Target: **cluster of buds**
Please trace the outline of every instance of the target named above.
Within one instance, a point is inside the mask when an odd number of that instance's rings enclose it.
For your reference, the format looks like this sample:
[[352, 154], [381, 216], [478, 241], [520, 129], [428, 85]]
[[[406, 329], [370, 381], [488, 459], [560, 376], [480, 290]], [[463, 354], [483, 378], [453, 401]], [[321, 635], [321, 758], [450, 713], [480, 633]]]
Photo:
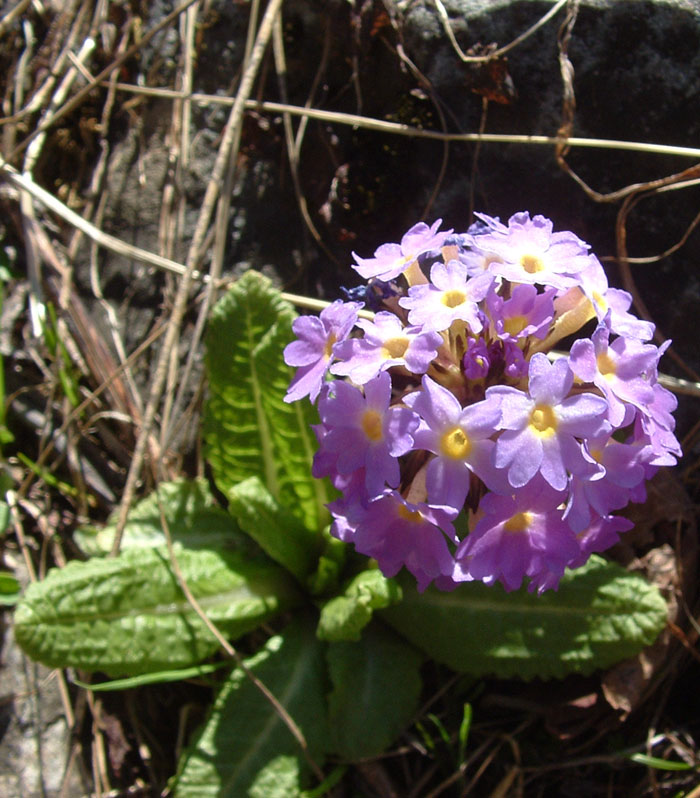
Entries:
[[[631, 295], [609, 286], [604, 270], [587, 245], [571, 232], [553, 232], [551, 220], [522, 211], [504, 223], [483, 214], [465, 234], [439, 230], [441, 223], [415, 225], [396, 243], [381, 245], [370, 259], [355, 255], [355, 269], [368, 283], [314, 316], [298, 317], [293, 328], [297, 339], [285, 348], [285, 363], [298, 368], [285, 399], [319, 401], [318, 450], [313, 463], [314, 477], [329, 477], [341, 495], [330, 504], [333, 534], [375, 560], [388, 577], [407, 567], [422, 590], [431, 582], [447, 591], [463, 581], [501, 582], [507, 591], [518, 588], [526, 577], [530, 591], [556, 588], [566, 568], [580, 567], [592, 553], [608, 549], [632, 524], [613, 512], [645, 499], [645, 483], [660, 466], [673, 465], [682, 452], [673, 431], [676, 398], [657, 382], [657, 364], [666, 347], [649, 343], [655, 326], [630, 314]], [[575, 340], [567, 354], [552, 348], [585, 327], [587, 336]]]

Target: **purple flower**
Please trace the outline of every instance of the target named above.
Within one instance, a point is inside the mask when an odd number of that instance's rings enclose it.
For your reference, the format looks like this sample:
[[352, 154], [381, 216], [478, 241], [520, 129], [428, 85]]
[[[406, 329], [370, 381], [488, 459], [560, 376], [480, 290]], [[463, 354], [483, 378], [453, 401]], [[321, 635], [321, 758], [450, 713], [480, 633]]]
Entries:
[[482, 252], [491, 259], [488, 270], [512, 282], [549, 285], [559, 289], [566, 289], [578, 284], [577, 274], [589, 266], [588, 246], [571, 232], [552, 232], [552, 221], [538, 215], [531, 219], [528, 212], [514, 214], [509, 220], [507, 228], [496, 220], [483, 214], [474, 214], [491, 227], [492, 233], [473, 236], [470, 243], [474, 250]]
[[[643, 462], [653, 467], [675, 465], [677, 458], [682, 456], [682, 451], [680, 445], [673, 432], [675, 425], [675, 420], [671, 414], [677, 405], [677, 400], [672, 393], [656, 382], [652, 387], [653, 393], [653, 399], [648, 405], [637, 413], [634, 431], [634, 442], [643, 447], [642, 456]], [[646, 478], [651, 478], [652, 472], [647, 468]]]
[[421, 593], [433, 579], [450, 585], [454, 559], [447, 545], [447, 538], [455, 543], [457, 539], [452, 523], [457, 513], [451, 508], [432, 506], [424, 503], [410, 504], [397, 491], [389, 491], [372, 500], [357, 522], [350, 520], [353, 530], [349, 534], [346, 527], [334, 530], [334, 534], [342, 533], [353, 542], [358, 552], [376, 559], [382, 572], [389, 577], [395, 576], [404, 565], [416, 577]]
[[633, 497], [634, 491], [645, 478], [644, 469], [640, 463], [641, 447], [618, 442], [606, 433], [589, 439], [586, 443], [587, 453], [595, 465], [588, 476], [571, 477], [569, 495], [564, 516], [574, 531], [578, 533], [586, 529], [592, 522], [595, 516], [607, 516], [611, 511], [625, 507]]
[[463, 369], [465, 376], [472, 380], [482, 379], [488, 375], [491, 365], [492, 353], [483, 338], [477, 338], [467, 337], [467, 350], [463, 358]]
[[405, 401], [421, 418], [420, 426], [414, 434], [414, 447], [432, 452], [435, 456], [428, 465], [426, 475], [426, 487], [431, 504], [446, 505], [460, 510], [469, 491], [470, 473], [474, 473], [492, 488], [503, 488], [506, 484], [491, 463], [491, 457], [494, 444], [489, 438], [494, 434], [500, 415], [499, 403], [486, 399], [463, 408], [453, 394], [426, 375], [422, 381], [422, 391], [406, 396]]
[[528, 363], [525, 359], [522, 351], [515, 341], [510, 340], [506, 340], [501, 342], [503, 365], [504, 374], [512, 379], [518, 379], [525, 376], [528, 372]]
[[649, 340], [653, 337], [655, 328], [653, 323], [639, 319], [628, 311], [632, 302], [632, 298], [630, 294], [624, 291], [609, 287], [606, 275], [601, 264], [595, 257], [591, 255], [591, 265], [579, 275], [581, 288], [591, 303], [599, 322], [605, 322], [613, 333], [643, 341]]
[[319, 411], [325, 433], [320, 442], [320, 454], [326, 458], [329, 452], [337, 454], [335, 467], [340, 475], [348, 476], [360, 468], [365, 468], [365, 486], [370, 495], [376, 495], [384, 490], [386, 483], [395, 488], [399, 483], [400, 475], [399, 463], [396, 458], [408, 452], [413, 446], [413, 434], [420, 420], [412, 411], [404, 407], [390, 407], [391, 395], [391, 380], [388, 372], [383, 372], [364, 386], [364, 395], [358, 388], [338, 380], [330, 384], [328, 393], [319, 402]]
[[567, 566], [580, 555], [580, 545], [575, 535], [563, 518], [559, 506], [565, 494], [553, 490], [542, 479], [536, 479], [526, 488], [509, 497], [489, 493], [482, 499], [476, 525], [457, 548], [454, 577], [455, 581], [474, 579], [490, 584], [500, 581], [508, 592], [519, 588], [525, 575], [531, 579], [529, 590], [556, 587]]
[[546, 336], [554, 316], [553, 298], [556, 289], [549, 289], [540, 294], [534, 285], [520, 284], [513, 287], [510, 298], [505, 300], [493, 290], [486, 298], [486, 306], [492, 323], [491, 328], [500, 338], [517, 340], [532, 335], [541, 338]]
[[311, 402], [315, 401], [322, 387], [328, 367], [333, 357], [333, 349], [336, 343], [345, 339], [352, 329], [357, 319], [357, 314], [362, 305], [354, 302], [347, 303], [337, 300], [320, 312], [320, 317], [310, 316], [301, 316], [295, 319], [292, 325], [292, 329], [298, 339], [287, 345], [284, 350], [284, 360], [287, 365], [299, 367], [284, 398], [285, 403], [295, 401], [309, 395]]
[[587, 438], [600, 432], [605, 423], [607, 401], [588, 392], [569, 396], [574, 376], [563, 358], [551, 364], [544, 354], [536, 353], [530, 360], [528, 393], [508, 386], [494, 386], [486, 390], [487, 399], [496, 397], [500, 400], [502, 413], [498, 428], [504, 430], [496, 441], [494, 464], [499, 468], [506, 468], [510, 485], [516, 489], [524, 486], [539, 472], [555, 490], [564, 490], [568, 481], [568, 472], [577, 473], [585, 472], [588, 466], [576, 437]]
[[[376, 561], [388, 577], [405, 567], [416, 577], [420, 591], [431, 583], [445, 591], [464, 581], [502, 582], [507, 591], [527, 582], [530, 590], [556, 589], [566, 568], [580, 568], [592, 553], [612, 546], [631, 523], [611, 513], [646, 498], [645, 483], [660, 466], [674, 464], [682, 451], [674, 434], [676, 398], [658, 383], [658, 363], [668, 344], [658, 347], [649, 342], [655, 326], [632, 315], [630, 294], [609, 287], [605, 271], [586, 243], [570, 232], [554, 232], [551, 220], [524, 212], [512, 215], [507, 224], [481, 213], [466, 233], [439, 232], [440, 222], [414, 225], [398, 243], [383, 244], [366, 260], [353, 253], [356, 269], [370, 284], [346, 292], [348, 298], [365, 300], [376, 312], [372, 319], [359, 319], [360, 302], [334, 303], [316, 318], [303, 317], [292, 325], [298, 339], [285, 348], [285, 361], [298, 369], [284, 400], [317, 399], [320, 421], [313, 429], [319, 442], [311, 469], [315, 478], [328, 478], [340, 495], [327, 505], [333, 517], [332, 534]], [[566, 356], [552, 351], [555, 344], [577, 333], [597, 317], [598, 325], [589, 337], [575, 342]], [[470, 530], [460, 542], [453, 526], [458, 515]]]
[[579, 557], [570, 562], [567, 567], [574, 569], [583, 565], [593, 553], [604, 551], [619, 542], [619, 533], [629, 531], [635, 525], [627, 519], [619, 516], [608, 515], [596, 519], [589, 527], [577, 536], [581, 550]]
[[431, 284], [411, 286], [407, 296], [399, 300], [400, 306], [409, 310], [408, 320], [412, 324], [422, 326], [424, 331], [441, 331], [449, 329], [453, 321], [460, 320], [467, 322], [472, 332], [477, 333], [483, 329], [478, 303], [486, 296], [493, 281], [492, 275], [485, 273], [477, 277], [467, 279], [466, 268], [459, 260], [451, 260], [447, 264], [435, 263], [430, 272]]
[[569, 361], [570, 366], [576, 376], [585, 381], [594, 383], [603, 393], [608, 400], [609, 408], [608, 417], [613, 426], [620, 427], [625, 416], [625, 403], [644, 409], [653, 399], [653, 390], [647, 375], [655, 374], [660, 351], [656, 346], [621, 337], [609, 344], [610, 331], [605, 324], [600, 324], [590, 339], [577, 340], [572, 346]]
[[364, 337], [360, 339], [355, 338], [344, 341], [335, 348], [335, 355], [341, 360], [330, 367], [333, 373], [339, 375], [348, 375], [356, 384], [364, 384], [382, 371], [395, 366], [403, 366], [410, 372], [417, 374], [425, 373], [437, 354], [437, 350], [443, 343], [443, 337], [437, 332], [423, 332], [421, 327], [404, 327], [398, 317], [388, 312], [381, 312], [376, 314], [373, 321], [359, 320], [356, 325], [364, 331]]
[[402, 238], [400, 244], [392, 243], [383, 244], [375, 252], [373, 258], [364, 259], [353, 253], [356, 264], [352, 267], [365, 279], [376, 277], [385, 282], [394, 279], [400, 275], [421, 255], [441, 248], [447, 236], [451, 234], [452, 230], [437, 232], [443, 219], [438, 219], [431, 227], [421, 222], [410, 228]]

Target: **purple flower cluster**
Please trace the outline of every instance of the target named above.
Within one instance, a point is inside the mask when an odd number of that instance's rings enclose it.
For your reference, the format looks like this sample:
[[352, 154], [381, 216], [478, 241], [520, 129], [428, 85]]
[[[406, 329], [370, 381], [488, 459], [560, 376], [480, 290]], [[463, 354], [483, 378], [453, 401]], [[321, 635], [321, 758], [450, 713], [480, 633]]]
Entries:
[[[287, 364], [298, 367], [285, 400], [318, 399], [317, 451], [312, 474], [330, 479], [341, 495], [328, 506], [334, 518], [332, 533], [376, 560], [387, 577], [406, 567], [416, 578], [421, 591], [431, 582], [450, 590], [462, 581], [501, 582], [507, 590], [517, 589], [527, 577], [530, 591], [556, 588], [566, 568], [580, 567], [592, 553], [611, 547], [632, 524], [614, 512], [645, 498], [645, 483], [660, 466], [674, 464], [681, 453], [674, 431], [675, 397], [657, 382], [657, 364], [665, 348], [649, 343], [655, 329], [629, 312], [631, 296], [609, 286], [601, 263], [572, 232], [554, 232], [550, 220], [523, 212], [512, 216], [506, 224], [482, 214], [468, 233], [439, 232], [441, 222], [414, 225], [397, 244], [382, 244], [370, 259], [355, 256], [357, 273], [368, 280], [367, 295], [380, 302], [377, 314], [362, 312], [362, 303], [336, 301], [315, 317], [302, 316], [293, 323], [297, 339], [284, 350]], [[567, 354], [555, 354], [552, 347], [585, 326], [591, 336], [577, 339]]]

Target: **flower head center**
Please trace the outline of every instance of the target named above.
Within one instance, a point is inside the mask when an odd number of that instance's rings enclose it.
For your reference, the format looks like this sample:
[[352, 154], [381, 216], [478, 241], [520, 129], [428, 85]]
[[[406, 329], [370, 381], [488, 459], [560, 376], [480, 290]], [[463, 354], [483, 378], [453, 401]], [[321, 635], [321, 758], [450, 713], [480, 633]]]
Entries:
[[447, 308], [454, 308], [464, 303], [466, 299], [466, 294], [461, 289], [451, 289], [443, 293], [442, 302]]
[[522, 315], [515, 315], [504, 320], [504, 330], [508, 335], [515, 336], [522, 332], [527, 325], [528, 321], [526, 317]]
[[399, 504], [398, 511], [398, 516], [402, 519], [409, 522], [414, 523], [423, 523], [423, 517], [421, 513], [417, 510], [411, 510], [403, 504]]
[[538, 404], [535, 407], [530, 414], [529, 424], [532, 428], [543, 437], [549, 437], [555, 433], [557, 426], [557, 418], [551, 406]]
[[521, 533], [527, 531], [533, 519], [532, 513], [528, 512], [520, 512], [513, 515], [503, 526], [503, 530], [512, 533]]
[[409, 339], [404, 336], [391, 338], [384, 342], [382, 349], [382, 354], [389, 359], [395, 359], [403, 357], [409, 345]]
[[612, 357], [606, 351], [597, 356], [596, 361], [599, 372], [605, 377], [609, 379], [615, 376], [616, 372], [616, 364]]
[[469, 453], [471, 449], [471, 442], [463, 430], [459, 427], [455, 427], [442, 435], [440, 443], [440, 447], [442, 454], [454, 459], [464, 459]]
[[544, 270], [545, 268], [544, 262], [540, 256], [529, 253], [523, 253], [520, 258], [520, 264], [527, 274], [534, 274]]
[[383, 421], [382, 416], [377, 410], [371, 409], [366, 409], [362, 416], [361, 425], [364, 433], [369, 440], [375, 442], [383, 439]]

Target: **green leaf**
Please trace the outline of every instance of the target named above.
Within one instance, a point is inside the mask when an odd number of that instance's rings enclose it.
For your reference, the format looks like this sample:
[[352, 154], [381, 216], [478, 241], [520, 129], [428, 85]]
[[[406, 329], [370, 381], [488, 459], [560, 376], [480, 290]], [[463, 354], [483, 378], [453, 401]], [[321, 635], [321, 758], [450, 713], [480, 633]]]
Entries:
[[96, 683], [89, 683], [73, 678], [72, 682], [77, 686], [93, 692], [111, 692], [134, 688], [149, 684], [157, 684], [192, 679], [201, 678], [224, 668], [232, 668], [232, 660], [226, 660], [210, 664], [206, 664], [166, 671], [158, 671], [153, 673]]
[[329, 696], [329, 726], [334, 752], [345, 759], [352, 760], [380, 755], [391, 745], [416, 712], [421, 689], [420, 667], [423, 656], [383, 624], [373, 623], [366, 628], [360, 642], [337, 642], [329, 645], [327, 656], [333, 689]]
[[493, 673], [501, 677], [562, 677], [573, 672], [588, 674], [631, 656], [653, 642], [666, 623], [667, 607], [658, 590], [639, 576], [629, 573], [619, 566], [594, 555], [583, 568], [565, 574], [558, 591], [538, 595], [522, 590], [507, 594], [498, 584], [490, 587], [477, 582], [463, 584], [451, 593], [430, 589], [419, 595], [414, 587], [406, 583], [403, 602], [380, 612], [382, 617], [403, 635], [433, 658], [457, 671], [480, 675]]
[[283, 361], [283, 347], [292, 340], [291, 324], [296, 315], [291, 305], [283, 300], [267, 279], [255, 272], [248, 272], [239, 279], [213, 309], [208, 329], [206, 363], [210, 393], [204, 416], [205, 457], [210, 462], [217, 487], [227, 496], [233, 486], [251, 477], [258, 477], [275, 499], [314, 533], [328, 522], [326, 483], [311, 476], [311, 462], [317, 443], [309, 425], [318, 421], [315, 411], [309, 402], [284, 403], [283, 399], [293, 372]]
[[335, 767], [327, 777], [316, 787], [304, 791], [300, 794], [300, 798], [323, 798], [331, 795], [332, 790], [342, 779], [348, 769], [348, 765], [340, 765]]
[[300, 780], [301, 776], [299, 759], [295, 756], [285, 755], [275, 757], [259, 771], [248, 790], [249, 798], [290, 798], [290, 796], [300, 796]]
[[257, 477], [252, 477], [232, 487], [227, 494], [230, 512], [235, 516], [242, 529], [250, 535], [272, 559], [285, 567], [303, 584], [314, 568], [318, 557], [318, 550], [322, 541], [320, 535], [311, 537], [300, 521], [278, 503]]
[[317, 634], [319, 638], [329, 641], [338, 641], [343, 640], [360, 641], [361, 631], [369, 622], [375, 609], [385, 608], [400, 601], [402, 596], [402, 590], [395, 581], [387, 578], [377, 569], [370, 569], [361, 572], [353, 578], [342, 595], [329, 600], [322, 608]]
[[337, 593], [341, 575], [346, 565], [348, 545], [330, 534], [330, 524], [322, 530], [321, 536], [322, 550], [317, 562], [315, 571], [308, 578], [306, 584], [307, 589], [312, 596], [323, 596]]
[[[293, 798], [301, 792], [300, 775], [307, 773], [307, 763], [295, 738], [265, 697], [241, 669], [235, 669], [221, 690], [203, 727], [182, 758], [175, 784], [174, 798], [269, 798], [275, 796]], [[326, 750], [328, 736], [324, 695], [325, 685], [323, 646], [315, 637], [312, 622], [307, 618], [301, 617], [292, 622], [281, 634], [271, 638], [263, 650], [245, 662], [285, 708], [304, 735], [312, 758], [320, 765]], [[264, 792], [273, 783], [275, 773], [280, 780], [281, 791]]]
[[[247, 537], [242, 534], [228, 512], [217, 506], [206, 479], [195, 479], [162, 483], [150, 494], [132, 507], [128, 515], [122, 538], [121, 549], [164, 546], [166, 542], [163, 526], [164, 516], [172, 540], [179, 542], [186, 548], [217, 548], [222, 547], [245, 548], [248, 543]], [[110, 554], [114, 539], [118, 514], [116, 510], [102, 529], [85, 526], [76, 531], [74, 536], [77, 544], [89, 556]]]
[[664, 771], [683, 771], [692, 770], [694, 766], [686, 762], [672, 761], [666, 760], [656, 757], [640, 753], [635, 753], [630, 756], [630, 760], [638, 764], [651, 768]]
[[463, 708], [463, 715], [458, 734], [458, 756], [457, 761], [458, 765], [462, 765], [465, 761], [466, 748], [472, 723], [472, 705], [465, 701]]
[[[75, 561], [49, 572], [45, 580], [30, 585], [15, 610], [15, 636], [27, 655], [52, 667], [72, 666], [88, 671], [102, 671], [109, 675], [133, 675], [192, 666], [218, 651], [218, 641], [184, 596], [165, 549], [128, 549], [115, 558], [94, 558], [86, 562]], [[185, 550], [178, 547], [176, 554], [181, 574], [198, 604], [223, 635], [232, 640], [299, 602], [299, 596], [287, 574], [266, 559], [251, 560], [237, 551]]]
[[[8, 504], [4, 501], [0, 499], [0, 533], [4, 532], [8, 528], [10, 521], [10, 509]], [[2, 492], [4, 496], [4, 491], [2, 491]], [[0, 443], [2, 443], [1, 439]]]
[[19, 598], [20, 590], [20, 585], [17, 579], [11, 574], [7, 572], [0, 572], [0, 605], [12, 605], [16, 604]]

